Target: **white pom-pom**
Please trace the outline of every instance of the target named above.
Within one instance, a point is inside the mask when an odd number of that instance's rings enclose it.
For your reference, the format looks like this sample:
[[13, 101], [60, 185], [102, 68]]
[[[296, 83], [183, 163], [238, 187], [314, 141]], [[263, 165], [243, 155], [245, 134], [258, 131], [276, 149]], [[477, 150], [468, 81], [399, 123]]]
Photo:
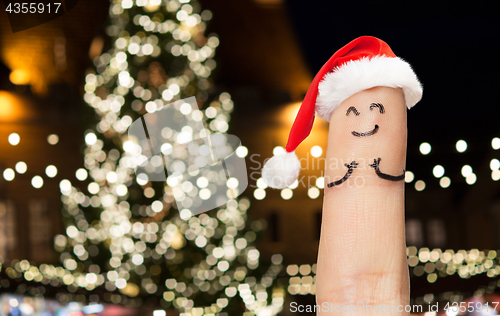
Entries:
[[264, 180], [265, 180], [269, 187], [277, 189], [281, 189], [291, 186], [298, 177], [301, 167], [300, 162], [294, 152], [287, 152], [273, 157], [268, 161], [267, 161], [262, 170], [262, 176]]

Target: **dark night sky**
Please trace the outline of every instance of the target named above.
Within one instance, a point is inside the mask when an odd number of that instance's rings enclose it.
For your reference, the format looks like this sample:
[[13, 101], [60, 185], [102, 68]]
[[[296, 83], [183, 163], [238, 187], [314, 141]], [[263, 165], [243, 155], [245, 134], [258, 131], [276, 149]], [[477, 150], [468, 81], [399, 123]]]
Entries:
[[460, 139], [467, 140], [469, 147], [458, 163], [457, 168], [467, 160], [469, 164], [473, 161], [480, 162], [491, 148], [491, 137], [500, 136], [500, 104], [499, 100], [500, 82], [499, 78], [500, 30], [497, 11], [487, 2], [468, 1], [317, 1], [287, 0], [287, 7], [304, 56], [314, 75], [336, 50], [358, 36], [367, 35], [376, 36], [387, 42], [395, 53], [411, 64], [424, 87], [423, 99], [408, 114], [409, 134], [408, 163], [413, 165], [418, 155], [418, 144], [426, 140], [434, 146], [430, 156], [446, 159], [456, 158], [455, 142]]

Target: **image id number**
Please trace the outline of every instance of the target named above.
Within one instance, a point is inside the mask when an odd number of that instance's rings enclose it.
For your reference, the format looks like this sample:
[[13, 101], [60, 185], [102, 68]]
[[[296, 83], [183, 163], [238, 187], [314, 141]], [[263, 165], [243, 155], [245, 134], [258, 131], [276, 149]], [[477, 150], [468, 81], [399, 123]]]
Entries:
[[51, 3], [47, 4], [41, 3], [9, 3], [6, 9], [6, 12], [19, 14], [17, 13], [58, 13], [59, 8], [60, 10], [61, 3]]

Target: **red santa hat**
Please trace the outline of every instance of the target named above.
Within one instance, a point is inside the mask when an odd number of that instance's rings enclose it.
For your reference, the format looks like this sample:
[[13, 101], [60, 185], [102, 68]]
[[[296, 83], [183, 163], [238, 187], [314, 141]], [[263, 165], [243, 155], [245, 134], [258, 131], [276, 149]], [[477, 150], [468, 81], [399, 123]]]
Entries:
[[307, 92], [290, 131], [285, 153], [272, 157], [264, 166], [262, 173], [264, 179], [270, 187], [281, 189], [290, 186], [298, 177], [301, 166], [295, 152], [299, 144], [310, 134], [316, 114], [328, 122], [333, 112], [344, 100], [361, 91], [379, 86], [402, 88], [407, 108], [413, 107], [422, 97], [423, 89], [416, 75], [408, 63], [395, 55], [387, 43], [377, 38], [369, 36], [364, 36], [355, 39], [340, 49], [327, 61], [314, 78]]

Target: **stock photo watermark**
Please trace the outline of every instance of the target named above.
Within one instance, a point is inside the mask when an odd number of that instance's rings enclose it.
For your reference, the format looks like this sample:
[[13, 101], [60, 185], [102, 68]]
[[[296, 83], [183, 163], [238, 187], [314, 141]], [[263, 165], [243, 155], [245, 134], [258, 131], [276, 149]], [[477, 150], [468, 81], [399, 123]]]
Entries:
[[295, 313], [313, 312], [332, 313], [368, 313], [423, 313], [431, 315], [435, 315], [442, 310], [449, 316], [462, 315], [468, 313], [476, 313], [484, 315], [496, 315], [499, 308], [499, 302], [478, 302], [471, 301], [467, 302], [453, 302], [441, 303], [441, 308], [439, 301], [433, 304], [415, 305], [403, 305], [379, 304], [364, 302], [360, 302], [345, 304], [336, 304], [327, 302], [317, 305], [304, 305], [293, 302], [290, 303], [290, 312]]
[[[354, 167], [359, 174], [359, 170], [375, 170], [373, 162], [377, 162], [377, 158], [349, 158], [345, 159], [333, 157], [327, 160], [325, 157], [316, 157], [308, 153], [305, 157], [297, 158], [301, 165], [301, 173], [293, 187], [301, 187], [308, 188], [315, 185], [318, 186], [318, 180], [327, 184], [337, 182], [345, 177], [345, 172]], [[269, 158], [265, 160], [261, 159], [262, 155], [258, 154], [253, 154], [248, 157], [250, 162], [249, 169], [249, 178], [255, 183], [261, 178], [261, 171], [264, 165]], [[366, 183], [365, 175], [356, 174], [349, 177], [349, 181], [344, 182], [346, 187], [363, 187]], [[275, 167], [277, 171], [290, 169], [284, 161], [283, 165], [277, 164]], [[325, 169], [333, 171], [338, 171], [338, 175], [332, 176], [325, 175]], [[311, 172], [319, 171], [319, 175], [306, 175], [302, 174], [306, 170]], [[257, 188], [257, 184], [250, 184], [250, 188]]]
[[174, 198], [182, 218], [186, 219], [194, 215], [200, 214], [221, 206], [238, 197], [248, 187], [248, 179], [245, 159], [236, 154], [237, 148], [241, 146], [240, 138], [229, 134], [210, 133], [205, 125], [203, 112], [199, 110], [195, 97], [191, 97], [158, 107], [154, 112], [146, 114], [132, 123], [128, 131], [128, 139], [123, 148], [135, 159], [135, 169], [136, 179], [139, 184], [145, 184], [149, 181], [156, 182], [166, 182], [172, 189]]
[[[423, 313], [423, 305], [405, 305], [377, 304], [364, 302], [360, 302], [345, 304], [337, 304], [325, 302], [319, 305], [302, 305], [295, 302], [290, 303], [291, 313], [302, 313], [306, 312], [310, 313], [314, 312], [331, 313], [382, 313], [392, 313], [396, 312], [401, 313]], [[438, 311], [438, 303], [434, 305], [429, 305], [429, 311]]]

